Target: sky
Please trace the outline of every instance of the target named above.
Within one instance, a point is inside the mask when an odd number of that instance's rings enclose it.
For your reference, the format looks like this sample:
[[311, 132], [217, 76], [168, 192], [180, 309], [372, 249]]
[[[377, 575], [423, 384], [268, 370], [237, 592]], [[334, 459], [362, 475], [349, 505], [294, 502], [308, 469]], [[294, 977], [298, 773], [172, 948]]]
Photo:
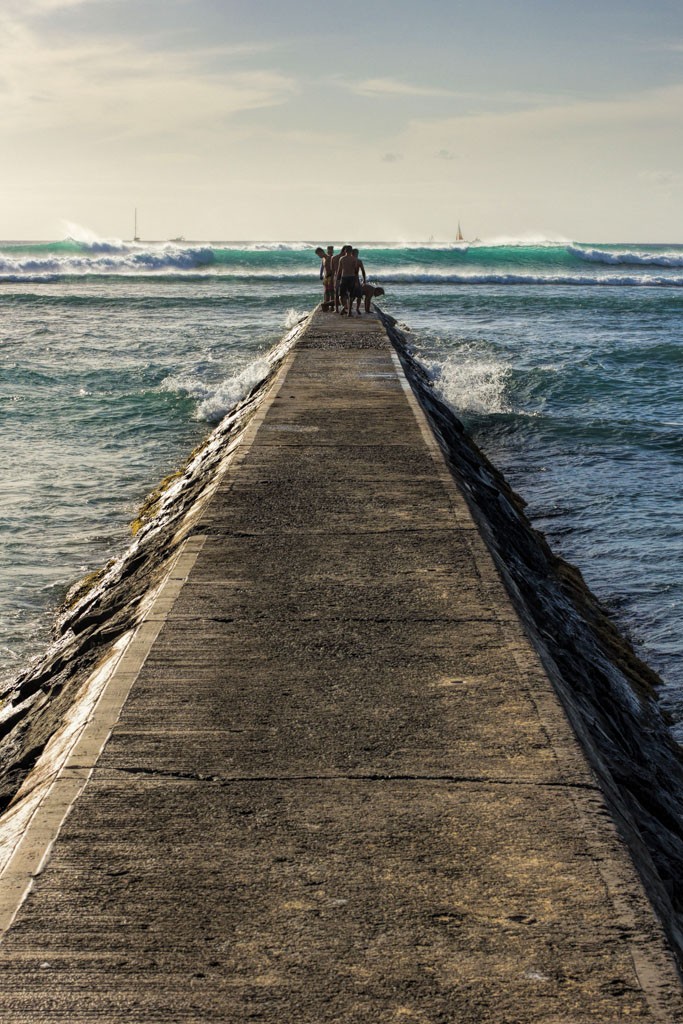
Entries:
[[372, 0], [334, 5], [294, 0], [0, 0], [0, 238], [55, 240], [76, 224], [104, 238], [132, 237], [135, 207], [143, 238], [338, 240], [453, 240], [459, 221], [466, 238], [554, 238], [594, 241], [683, 242], [683, 3], [679, 0]]

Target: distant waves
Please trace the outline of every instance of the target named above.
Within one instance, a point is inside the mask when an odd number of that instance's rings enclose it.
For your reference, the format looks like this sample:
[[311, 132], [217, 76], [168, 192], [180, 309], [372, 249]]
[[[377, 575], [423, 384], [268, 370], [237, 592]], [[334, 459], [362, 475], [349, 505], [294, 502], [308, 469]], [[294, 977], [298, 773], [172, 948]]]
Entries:
[[[683, 283], [683, 246], [620, 246], [514, 242], [509, 239], [499, 244], [477, 243], [441, 245], [359, 243], [370, 280], [382, 285], [537, 286], [680, 287]], [[74, 279], [231, 279], [261, 283], [314, 283], [318, 267], [312, 243], [170, 243], [136, 243], [119, 240], [67, 238], [54, 243], [0, 243], [0, 283], [52, 283]]]

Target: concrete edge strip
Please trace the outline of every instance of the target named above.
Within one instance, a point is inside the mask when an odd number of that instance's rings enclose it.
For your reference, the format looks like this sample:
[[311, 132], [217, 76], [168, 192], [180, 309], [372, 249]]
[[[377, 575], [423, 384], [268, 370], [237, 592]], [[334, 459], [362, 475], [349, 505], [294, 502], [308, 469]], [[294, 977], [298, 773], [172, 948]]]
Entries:
[[[641, 911], [648, 916], [653, 931], [639, 940], [635, 936], [626, 940], [642, 991], [653, 1019], [658, 1024], [671, 1024], [671, 1002], [669, 996], [674, 992], [680, 996], [680, 978], [662, 926], [648, 898], [626, 844], [621, 837], [608, 809], [601, 790], [596, 784], [593, 800], [598, 796], [606, 814], [601, 814], [570, 786], [566, 788], [618, 921], [628, 935], [632, 935], [637, 926], [632, 899], [636, 887], [641, 897]], [[540, 719], [559, 765], [568, 764], [577, 754], [587, 763], [583, 750], [536, 650], [524, 632], [535, 666], [547, 681], [549, 693], [541, 699], [537, 693], [533, 699]], [[391, 356], [400, 382], [445, 489], [454, 502], [454, 510], [460, 527], [467, 525], [462, 518], [469, 519], [477, 537], [481, 536], [467, 504], [449, 470], [442, 451], [392, 344]], [[513, 604], [491, 554], [483, 543], [483, 547], [469, 545], [482, 579], [489, 581], [493, 570], [512, 608]], [[574, 744], [557, 743], [555, 733], [559, 718], [565, 723]], [[528, 671], [528, 659], [515, 646], [510, 651], [519, 669]], [[490, 565], [482, 566], [482, 558], [486, 558]], [[501, 621], [509, 617], [503, 614]]]
[[[193, 536], [184, 542], [170, 568], [167, 576], [143, 621], [135, 629], [129, 642], [106, 683], [88, 719], [74, 742], [68, 755], [36, 809], [0, 876], [0, 937], [8, 930], [31, 889], [34, 880], [44, 869], [55, 841], [75, 802], [81, 794], [114, 727], [132, 687], [205, 541], [205, 537]], [[161, 605], [166, 606], [163, 612], [154, 611]]]

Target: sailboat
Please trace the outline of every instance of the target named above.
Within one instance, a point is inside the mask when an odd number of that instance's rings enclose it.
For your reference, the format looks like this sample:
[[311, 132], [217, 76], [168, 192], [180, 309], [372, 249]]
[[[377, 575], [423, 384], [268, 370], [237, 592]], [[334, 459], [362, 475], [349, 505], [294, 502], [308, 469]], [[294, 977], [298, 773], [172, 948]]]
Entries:
[[470, 240], [466, 240], [463, 235], [461, 228], [460, 222], [458, 222], [457, 232], [455, 242], [458, 243], [464, 243], [469, 246], [473, 244], [480, 243], [481, 240], [477, 237]]
[[141, 240], [138, 235], [137, 218], [137, 208], [135, 208], [134, 219], [134, 231], [133, 242], [140, 242]]

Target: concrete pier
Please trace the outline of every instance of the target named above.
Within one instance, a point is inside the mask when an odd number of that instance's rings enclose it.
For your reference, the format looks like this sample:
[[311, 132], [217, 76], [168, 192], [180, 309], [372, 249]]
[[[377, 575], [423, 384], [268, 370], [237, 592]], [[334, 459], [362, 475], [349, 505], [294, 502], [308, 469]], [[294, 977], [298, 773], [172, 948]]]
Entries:
[[214, 496], [55, 784], [37, 811], [0, 884], [0, 1018], [4, 1022], [265, 1022], [269, 1024], [600, 1024], [683, 1022], [681, 985], [661, 930], [572, 731], [378, 320], [318, 314], [284, 364]]

